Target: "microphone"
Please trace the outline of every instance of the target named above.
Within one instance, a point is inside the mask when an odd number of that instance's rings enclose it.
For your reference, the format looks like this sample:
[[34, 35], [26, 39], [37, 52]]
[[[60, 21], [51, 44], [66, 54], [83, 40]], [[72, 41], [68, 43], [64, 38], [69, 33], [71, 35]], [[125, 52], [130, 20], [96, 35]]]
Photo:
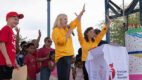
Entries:
[[[67, 25], [68, 29], [70, 29], [70, 27], [71, 26]], [[72, 32], [72, 35], [75, 36], [74, 32]]]

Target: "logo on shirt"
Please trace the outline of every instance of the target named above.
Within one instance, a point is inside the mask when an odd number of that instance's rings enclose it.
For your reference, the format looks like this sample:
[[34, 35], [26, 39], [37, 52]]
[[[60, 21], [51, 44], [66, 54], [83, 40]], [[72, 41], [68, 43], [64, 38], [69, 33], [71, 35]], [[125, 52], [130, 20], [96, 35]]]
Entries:
[[14, 34], [12, 34], [12, 45], [13, 47], [12, 52], [16, 52], [16, 38]]

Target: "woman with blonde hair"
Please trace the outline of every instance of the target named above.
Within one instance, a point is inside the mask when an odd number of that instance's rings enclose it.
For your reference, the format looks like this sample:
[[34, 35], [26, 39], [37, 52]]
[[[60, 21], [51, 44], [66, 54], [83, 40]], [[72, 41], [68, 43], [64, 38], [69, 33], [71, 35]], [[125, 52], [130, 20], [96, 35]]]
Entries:
[[80, 13], [69, 25], [69, 28], [67, 25], [68, 19], [66, 14], [59, 14], [56, 19], [55, 21], [53, 30], [52, 35], [52, 40], [54, 41], [55, 45], [55, 61], [57, 64], [58, 79], [61, 80], [69, 80], [70, 70], [71, 65], [72, 57], [74, 54], [74, 50], [72, 42], [72, 38], [71, 34], [73, 31], [73, 30], [77, 25], [80, 21], [80, 19], [85, 11], [84, 6], [82, 10]]

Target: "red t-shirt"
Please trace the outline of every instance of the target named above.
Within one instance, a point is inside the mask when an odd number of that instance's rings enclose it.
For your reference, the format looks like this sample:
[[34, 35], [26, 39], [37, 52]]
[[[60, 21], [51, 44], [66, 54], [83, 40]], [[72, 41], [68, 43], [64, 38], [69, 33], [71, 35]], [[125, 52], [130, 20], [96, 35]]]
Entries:
[[[50, 51], [51, 51], [55, 50], [51, 48], [50, 49], [45, 47], [41, 48], [40, 48], [38, 52], [38, 58], [43, 58], [48, 56]], [[49, 59], [46, 60], [41, 62], [41, 66], [44, 67], [48, 67], [48, 63]]]
[[[16, 52], [15, 54], [16, 50], [16, 38], [14, 33], [12, 29], [13, 28], [8, 27], [10, 26], [5, 26], [1, 29], [0, 34], [0, 42], [4, 42], [5, 44], [7, 53], [11, 61], [13, 68], [15, 65], [15, 58]], [[0, 50], [0, 65], [6, 65], [6, 61], [4, 57], [1, 52]]]
[[36, 77], [36, 60], [35, 56], [31, 54], [28, 54], [25, 56], [24, 63], [25, 64], [27, 65], [28, 73], [28, 74], [31, 79], [35, 79]]
[[33, 54], [37, 59], [38, 54], [37, 56], [38, 50], [36, 49], [34, 54]]
[[[39, 62], [36, 61], [36, 72], [39, 73], [40, 71], [40, 66]], [[36, 56], [38, 56], [37, 52], [38, 54], [38, 50], [35, 50], [35, 53], [32, 55], [35, 56], [36, 60], [38, 57]]]

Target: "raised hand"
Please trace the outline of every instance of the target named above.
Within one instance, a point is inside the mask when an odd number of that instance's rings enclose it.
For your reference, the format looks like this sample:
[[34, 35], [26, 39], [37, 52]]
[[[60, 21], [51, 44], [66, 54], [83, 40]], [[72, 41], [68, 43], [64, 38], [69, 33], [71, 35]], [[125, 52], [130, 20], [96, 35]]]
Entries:
[[83, 14], [85, 11], [85, 5], [84, 3], [83, 8], [81, 12]]
[[41, 37], [41, 31], [39, 29], [38, 34], [39, 32], [39, 37]]
[[109, 16], [105, 16], [107, 17], [107, 26], [109, 27], [111, 22]]
[[83, 8], [79, 15], [77, 15], [77, 20], [78, 18], [79, 22], [82, 16], [85, 11], [85, 5], [84, 3]]

